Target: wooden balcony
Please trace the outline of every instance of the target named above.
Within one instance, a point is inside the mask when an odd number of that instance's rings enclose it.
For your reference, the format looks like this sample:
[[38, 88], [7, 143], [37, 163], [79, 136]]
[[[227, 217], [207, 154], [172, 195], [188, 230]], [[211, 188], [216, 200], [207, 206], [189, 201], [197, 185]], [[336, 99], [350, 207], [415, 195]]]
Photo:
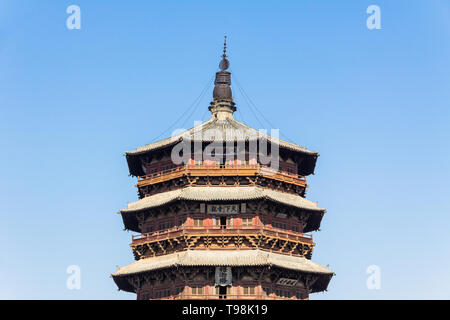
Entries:
[[185, 235], [190, 236], [201, 236], [210, 235], [214, 236], [221, 235], [240, 235], [244, 236], [249, 235], [262, 235], [279, 238], [285, 240], [290, 240], [307, 244], [313, 244], [312, 235], [304, 234], [282, 229], [273, 228], [269, 228], [262, 225], [255, 225], [251, 226], [238, 228], [229, 227], [225, 228], [219, 227], [174, 227], [163, 231], [159, 231], [132, 236], [132, 246], [138, 245], [144, 243], [165, 240]]
[[139, 176], [137, 186], [142, 187], [155, 184], [185, 176], [199, 177], [203, 177], [207, 176], [211, 177], [218, 176], [246, 176], [250, 177], [261, 176], [283, 182], [294, 184], [302, 187], [306, 187], [306, 177], [282, 171], [276, 171], [264, 166], [258, 164], [252, 165], [237, 165], [233, 164], [217, 165], [211, 165], [201, 164], [199, 165], [185, 165], [143, 176]]

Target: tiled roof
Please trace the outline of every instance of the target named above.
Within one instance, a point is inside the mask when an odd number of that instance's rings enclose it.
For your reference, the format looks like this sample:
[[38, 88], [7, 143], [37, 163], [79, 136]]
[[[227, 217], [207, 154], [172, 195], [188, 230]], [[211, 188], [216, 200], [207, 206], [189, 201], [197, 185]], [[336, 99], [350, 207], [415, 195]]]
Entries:
[[318, 207], [317, 203], [313, 202], [295, 194], [287, 193], [259, 187], [255, 186], [231, 187], [224, 187], [212, 186], [210, 187], [188, 187], [156, 194], [148, 196], [135, 202], [129, 203], [126, 209], [121, 209], [121, 213], [135, 212], [164, 205], [173, 201], [180, 200], [203, 201], [238, 201], [245, 200], [266, 199], [294, 207], [321, 212], [326, 211]]
[[118, 277], [144, 272], [178, 266], [272, 266], [276, 266], [281, 268], [318, 274], [332, 275], [334, 273], [326, 267], [313, 262], [303, 257], [298, 257], [290, 256], [257, 250], [235, 250], [231, 251], [221, 250], [189, 250], [181, 252], [168, 254], [163, 256], [150, 257], [142, 259], [119, 269], [111, 276]]
[[[231, 141], [254, 140], [261, 136], [260, 132], [232, 118], [222, 119], [212, 118], [180, 134], [175, 135], [172, 137], [142, 146], [133, 151], [125, 152], [128, 156], [137, 155], [152, 150], [171, 145], [184, 139], [192, 141], [214, 141], [214, 139], [219, 139], [219, 141]], [[317, 152], [311, 151], [302, 146], [283, 140], [279, 139], [278, 143], [280, 147], [289, 149], [294, 151], [298, 151], [312, 155], [317, 155]], [[268, 141], [273, 141], [272, 137], [266, 134], [262, 134], [267, 138]]]

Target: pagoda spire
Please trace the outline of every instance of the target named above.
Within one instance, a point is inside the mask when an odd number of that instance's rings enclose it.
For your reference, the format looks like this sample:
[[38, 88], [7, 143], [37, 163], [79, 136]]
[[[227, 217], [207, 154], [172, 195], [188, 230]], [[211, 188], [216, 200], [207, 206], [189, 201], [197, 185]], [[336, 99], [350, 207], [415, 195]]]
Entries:
[[212, 113], [212, 116], [220, 119], [227, 118], [232, 118], [233, 113], [236, 109], [235, 104], [233, 101], [231, 86], [231, 74], [229, 71], [225, 71], [231, 66], [226, 54], [227, 46], [227, 37], [225, 34], [224, 39], [224, 46], [223, 50], [222, 59], [219, 64], [220, 71], [216, 72], [215, 83], [214, 81], [215, 86], [213, 92], [213, 100], [210, 105], [209, 109]]
[[225, 58], [227, 58], [226, 51], [226, 40], [227, 36], [225, 34], [224, 39], [224, 47], [223, 52], [222, 59], [219, 65], [219, 68], [222, 70], [220, 71], [224, 71], [229, 68], [229, 61]]

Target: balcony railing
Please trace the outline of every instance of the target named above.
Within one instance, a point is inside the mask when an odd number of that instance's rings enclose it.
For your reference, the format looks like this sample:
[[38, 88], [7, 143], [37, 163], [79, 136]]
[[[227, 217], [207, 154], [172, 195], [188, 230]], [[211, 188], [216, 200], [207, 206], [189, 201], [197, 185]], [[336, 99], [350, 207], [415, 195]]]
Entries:
[[188, 174], [196, 176], [250, 176], [259, 175], [290, 183], [306, 186], [306, 178], [303, 176], [285, 171], [274, 170], [269, 167], [258, 164], [189, 164], [187, 165], [179, 166], [169, 169], [138, 177], [138, 185], [144, 185], [157, 183], [175, 178]]
[[132, 235], [132, 243], [133, 245], [145, 242], [162, 240], [183, 235], [190, 235], [194, 234], [205, 235], [246, 235], [258, 233], [269, 236], [277, 237], [286, 239], [308, 243], [313, 243], [312, 235], [308, 234], [298, 233], [282, 229], [274, 228], [270, 229], [261, 224], [257, 224], [250, 226], [244, 226], [239, 228], [227, 227], [226, 228], [220, 227], [204, 227], [182, 226], [177, 226], [164, 230], [136, 235]]

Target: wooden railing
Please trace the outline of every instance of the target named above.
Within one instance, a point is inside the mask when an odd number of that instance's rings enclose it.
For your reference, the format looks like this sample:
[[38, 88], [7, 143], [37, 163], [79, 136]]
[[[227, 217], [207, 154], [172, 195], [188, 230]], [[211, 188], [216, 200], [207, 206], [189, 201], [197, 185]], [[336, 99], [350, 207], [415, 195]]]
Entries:
[[287, 182], [306, 186], [306, 178], [300, 175], [284, 171], [274, 170], [269, 167], [258, 164], [226, 164], [222, 165], [218, 164], [197, 164], [199, 165], [189, 164], [187, 165], [179, 166], [169, 169], [138, 177], [138, 185], [144, 185], [157, 183], [175, 178], [188, 174], [195, 176], [250, 176], [259, 175]]
[[313, 243], [312, 235], [309, 234], [297, 233], [282, 229], [274, 228], [270, 229], [261, 225], [254, 225], [246, 227], [237, 228], [229, 227], [225, 228], [219, 227], [205, 227], [177, 226], [164, 230], [136, 235], [132, 235], [132, 243], [133, 245], [149, 241], [155, 241], [183, 235], [190, 235], [194, 234], [205, 235], [239, 235], [237, 234], [245, 235], [259, 233], [265, 235], [309, 243]]

